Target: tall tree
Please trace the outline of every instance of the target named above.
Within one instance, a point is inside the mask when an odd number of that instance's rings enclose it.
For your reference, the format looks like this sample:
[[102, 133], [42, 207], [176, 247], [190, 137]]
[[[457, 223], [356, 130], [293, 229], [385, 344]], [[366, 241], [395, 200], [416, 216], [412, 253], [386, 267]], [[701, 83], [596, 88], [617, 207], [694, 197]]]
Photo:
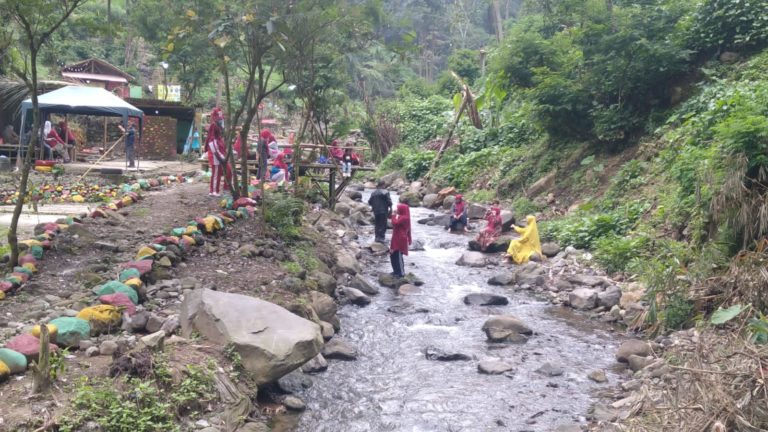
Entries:
[[26, 195], [33, 154], [39, 137], [41, 119], [38, 98], [38, 57], [42, 48], [77, 8], [88, 0], [65, 0], [53, 2], [42, 0], [0, 0], [0, 15], [5, 26], [3, 38], [14, 40], [18, 38], [18, 43], [6, 44], [8, 50], [15, 51], [9, 56], [3, 56], [8, 62], [8, 69], [26, 84], [31, 93], [33, 112], [32, 134], [27, 147], [22, 168], [19, 189], [19, 198], [15, 206], [8, 234], [8, 241], [11, 248], [11, 257], [9, 263], [11, 267], [17, 265], [19, 254], [17, 234], [18, 223]]

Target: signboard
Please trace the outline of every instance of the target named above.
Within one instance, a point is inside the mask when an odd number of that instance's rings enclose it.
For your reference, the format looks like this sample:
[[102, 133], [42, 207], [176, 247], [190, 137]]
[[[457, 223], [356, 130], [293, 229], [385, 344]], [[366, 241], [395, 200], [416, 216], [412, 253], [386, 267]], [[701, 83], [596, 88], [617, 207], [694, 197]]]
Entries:
[[165, 85], [157, 85], [156, 88], [157, 99], [170, 101], [177, 102], [181, 101], [181, 85], [170, 85], [166, 87]]

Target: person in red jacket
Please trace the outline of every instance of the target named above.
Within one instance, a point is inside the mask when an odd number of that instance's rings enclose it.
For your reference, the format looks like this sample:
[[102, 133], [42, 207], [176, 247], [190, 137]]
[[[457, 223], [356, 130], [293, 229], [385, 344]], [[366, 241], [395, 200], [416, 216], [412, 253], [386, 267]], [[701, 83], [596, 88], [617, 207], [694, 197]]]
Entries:
[[225, 154], [222, 150], [224, 148], [223, 131], [223, 115], [221, 109], [217, 107], [211, 112], [211, 122], [209, 126], [206, 141], [206, 150], [211, 171], [209, 191], [210, 196], [220, 196], [220, 187], [223, 170], [226, 165]]
[[393, 270], [392, 275], [396, 277], [401, 278], [405, 276], [405, 269], [403, 256], [408, 254], [408, 248], [412, 241], [411, 232], [410, 213], [408, 205], [402, 203], [397, 205], [396, 213], [392, 214], [391, 219], [393, 229], [392, 234], [390, 248], [390, 259]]

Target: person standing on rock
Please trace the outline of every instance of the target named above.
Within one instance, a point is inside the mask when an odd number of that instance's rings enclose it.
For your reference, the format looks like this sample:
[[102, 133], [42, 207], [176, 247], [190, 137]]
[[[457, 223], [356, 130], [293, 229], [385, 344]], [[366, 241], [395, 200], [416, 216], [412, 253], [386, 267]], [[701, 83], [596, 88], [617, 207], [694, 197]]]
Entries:
[[451, 215], [448, 224], [445, 229], [449, 231], [453, 231], [460, 230], [465, 232], [468, 231], [467, 224], [468, 224], [467, 209], [466, 203], [461, 194], [457, 194], [451, 209]]
[[405, 277], [405, 269], [403, 256], [408, 254], [408, 247], [412, 242], [409, 205], [401, 203], [397, 205], [397, 213], [391, 215], [391, 220], [393, 228], [390, 250], [390, 259], [393, 270], [392, 275], [399, 278]]
[[378, 181], [376, 190], [371, 195], [368, 201], [368, 203], [371, 207], [374, 214], [375, 222], [375, 242], [381, 243], [385, 243], [385, 239], [387, 227], [387, 218], [392, 212], [392, 201], [388, 190], [386, 190], [384, 181]]

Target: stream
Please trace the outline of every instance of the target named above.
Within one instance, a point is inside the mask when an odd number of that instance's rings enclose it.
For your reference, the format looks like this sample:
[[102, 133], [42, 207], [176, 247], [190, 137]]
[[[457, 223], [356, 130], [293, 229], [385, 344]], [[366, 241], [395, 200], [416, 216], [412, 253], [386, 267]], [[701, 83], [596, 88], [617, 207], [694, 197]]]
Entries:
[[[412, 251], [405, 259], [407, 269], [425, 282], [419, 294], [400, 296], [393, 289], [383, 288], [367, 307], [348, 305], [339, 309], [342, 328], [339, 335], [358, 349], [359, 355], [356, 361], [329, 360], [329, 370], [313, 377], [315, 383], [298, 396], [307, 402], [307, 409], [298, 420], [297, 431], [357, 432], [368, 431], [549, 431], [560, 425], [583, 422], [597, 389], [616, 382], [618, 378], [611, 370], [619, 341], [609, 327], [563, 307], [556, 307], [525, 292], [516, 292], [510, 287], [489, 286], [486, 281], [504, 267], [480, 268], [459, 267], [455, 264], [473, 234], [461, 235], [448, 233], [439, 227], [420, 225], [415, 221], [435, 213], [423, 208], [411, 208], [413, 240], [424, 242], [424, 251]], [[497, 314], [515, 315], [535, 331], [534, 335], [524, 344], [488, 343], [481, 328], [488, 317]], [[492, 293], [506, 296], [510, 302], [505, 306], [466, 306], [462, 299], [468, 293]], [[502, 375], [486, 375], [478, 372], [478, 360], [499, 359], [515, 364], [515, 369]], [[447, 362], [428, 360], [424, 351], [429, 347], [470, 355], [473, 360]], [[366, 277], [376, 285], [376, 273], [392, 271], [386, 256], [373, 268], [366, 269]], [[609, 384], [596, 384], [586, 376], [595, 369], [605, 369]], [[562, 368], [562, 376], [549, 376], [536, 371], [546, 363]], [[362, 246], [373, 241], [372, 226], [359, 237]]]

